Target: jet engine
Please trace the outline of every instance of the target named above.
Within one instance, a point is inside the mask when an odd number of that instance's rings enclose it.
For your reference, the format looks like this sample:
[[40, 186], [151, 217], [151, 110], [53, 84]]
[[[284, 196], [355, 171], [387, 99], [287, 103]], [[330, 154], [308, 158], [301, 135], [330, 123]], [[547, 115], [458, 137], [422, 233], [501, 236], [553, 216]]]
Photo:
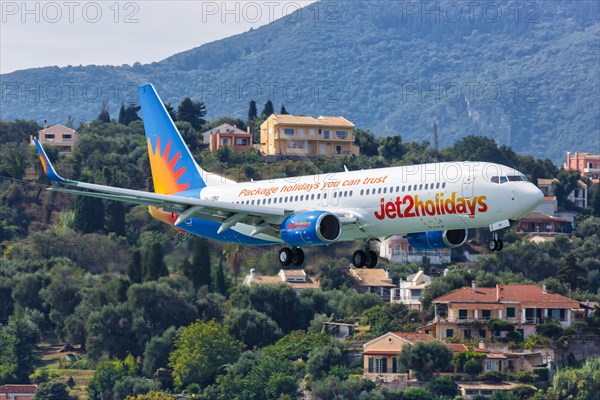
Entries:
[[282, 224], [280, 228], [280, 236], [285, 243], [291, 246], [311, 246], [324, 245], [338, 241], [341, 234], [341, 223], [338, 217], [329, 212], [323, 211], [310, 211], [293, 215], [287, 218]]
[[468, 237], [468, 229], [456, 229], [454, 230], [434, 231], [415, 233], [411, 233], [407, 235], [407, 239], [411, 247], [418, 250], [427, 250], [458, 247], [464, 244]]

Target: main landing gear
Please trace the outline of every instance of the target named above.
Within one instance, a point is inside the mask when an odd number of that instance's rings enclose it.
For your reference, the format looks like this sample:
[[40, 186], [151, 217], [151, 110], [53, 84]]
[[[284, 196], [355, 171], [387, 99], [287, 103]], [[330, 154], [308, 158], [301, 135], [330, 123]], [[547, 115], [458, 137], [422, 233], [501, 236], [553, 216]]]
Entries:
[[304, 262], [305, 257], [302, 249], [297, 247], [293, 248], [283, 247], [279, 252], [279, 260], [282, 266], [289, 266], [291, 263], [295, 266], [301, 266]]
[[501, 251], [503, 248], [503, 241], [498, 238], [498, 232], [493, 232], [493, 236], [491, 240], [488, 243], [488, 249], [491, 251]]
[[370, 240], [366, 240], [363, 245], [364, 249], [360, 249], [354, 252], [352, 258], [352, 263], [355, 268], [361, 268], [366, 267], [370, 269], [376, 267], [378, 260], [377, 252], [370, 250]]

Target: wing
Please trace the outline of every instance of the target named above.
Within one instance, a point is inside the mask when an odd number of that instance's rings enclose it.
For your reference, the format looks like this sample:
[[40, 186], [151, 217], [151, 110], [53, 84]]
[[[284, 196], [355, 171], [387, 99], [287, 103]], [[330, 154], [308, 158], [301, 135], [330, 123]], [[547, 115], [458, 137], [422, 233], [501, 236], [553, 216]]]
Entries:
[[254, 206], [218, 201], [204, 200], [200, 199], [200, 191], [196, 192], [198, 197], [188, 197], [173, 195], [167, 195], [142, 191], [88, 183], [66, 179], [60, 176], [55, 170], [38, 140], [34, 139], [37, 150], [44, 170], [49, 179], [56, 183], [75, 187], [77, 189], [51, 188], [49, 190], [65, 193], [81, 195], [159, 208], [180, 215], [175, 223], [175, 227], [191, 218], [196, 217], [221, 223], [218, 233], [230, 228], [238, 223], [243, 223], [254, 226], [262, 233], [273, 235], [277, 234], [272, 227], [281, 225], [288, 216], [295, 212], [291, 210], [260, 206]]

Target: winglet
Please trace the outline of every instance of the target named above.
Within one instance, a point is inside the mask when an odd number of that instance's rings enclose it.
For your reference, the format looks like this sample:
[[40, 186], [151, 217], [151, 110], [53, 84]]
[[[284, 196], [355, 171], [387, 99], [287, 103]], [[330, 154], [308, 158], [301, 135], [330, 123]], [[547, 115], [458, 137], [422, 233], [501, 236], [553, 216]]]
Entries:
[[42, 146], [36, 138], [34, 138], [34, 142], [44, 171], [47, 176], [51, 181], [64, 184], [70, 182], [63, 178], [56, 172]]

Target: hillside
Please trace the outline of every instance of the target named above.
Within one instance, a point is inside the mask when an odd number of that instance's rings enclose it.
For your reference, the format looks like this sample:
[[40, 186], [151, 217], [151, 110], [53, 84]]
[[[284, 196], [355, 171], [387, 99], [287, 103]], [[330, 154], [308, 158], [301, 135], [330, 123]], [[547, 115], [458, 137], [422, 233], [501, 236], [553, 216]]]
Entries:
[[277, 110], [283, 102], [291, 113], [316, 115], [339, 114], [379, 135], [399, 133], [408, 141], [433, 140], [432, 125], [436, 120], [440, 134], [440, 145], [445, 146], [469, 134], [487, 135], [502, 144], [509, 144], [517, 151], [562, 162], [566, 150], [600, 151], [600, 76], [600, 5], [593, 1], [548, 1], [532, 3], [485, 3], [457, 15], [454, 2], [432, 3], [433, 9], [409, 8], [405, 2], [380, 1], [317, 2], [291, 16], [254, 30], [177, 54], [159, 62], [143, 65], [126, 66], [46, 67], [0, 75], [3, 92], [0, 117], [7, 120], [19, 118], [64, 122], [71, 115], [77, 122], [96, 118], [104, 98], [112, 104], [111, 111], [115, 117], [121, 100], [136, 101], [135, 84], [148, 81], [153, 82], [166, 102], [178, 103], [186, 96], [205, 101], [210, 118], [226, 115], [245, 117], [249, 100], [256, 99], [259, 106], [271, 97]]

